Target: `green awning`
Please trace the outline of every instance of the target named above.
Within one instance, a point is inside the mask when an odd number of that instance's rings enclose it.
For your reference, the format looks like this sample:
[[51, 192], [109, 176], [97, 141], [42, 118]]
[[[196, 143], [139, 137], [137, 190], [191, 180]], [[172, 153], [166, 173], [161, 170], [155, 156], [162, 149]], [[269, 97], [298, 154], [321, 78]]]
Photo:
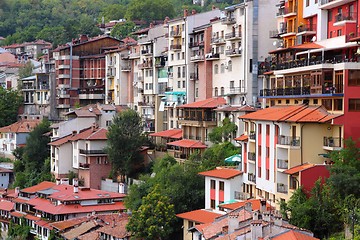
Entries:
[[242, 158], [241, 154], [236, 154], [234, 155], [229, 157], [224, 160], [226, 163], [242, 162]]
[[320, 153], [322, 154], [318, 154], [318, 156], [321, 156], [325, 158], [330, 158], [330, 154], [328, 153]]

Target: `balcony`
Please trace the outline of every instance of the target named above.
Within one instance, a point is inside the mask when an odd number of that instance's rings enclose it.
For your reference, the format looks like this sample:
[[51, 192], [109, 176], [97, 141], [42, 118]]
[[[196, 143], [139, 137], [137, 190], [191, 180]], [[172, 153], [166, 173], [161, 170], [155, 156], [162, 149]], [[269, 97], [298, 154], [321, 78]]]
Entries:
[[189, 48], [195, 48], [204, 47], [204, 42], [202, 41], [200, 42], [190, 42], [189, 44]]
[[288, 160], [278, 159], [277, 160], [277, 167], [278, 169], [287, 170], [288, 168]]
[[70, 88], [70, 85], [68, 84], [58, 84], [57, 90], [58, 89], [66, 89]]
[[294, 146], [299, 147], [300, 145], [300, 137], [287, 136], [281, 135], [278, 138], [278, 142], [277, 144], [290, 146]]
[[59, 74], [58, 76], [59, 80], [61, 78], [70, 78], [70, 75], [68, 74]]
[[199, 76], [198, 73], [190, 73], [190, 80], [199, 80]]
[[240, 40], [241, 38], [242, 37], [240, 32], [233, 32], [225, 34], [225, 40], [231, 40], [229, 41], [234, 40]]
[[170, 33], [170, 37], [181, 37], [182, 36], [182, 32], [179, 28], [178, 30], [171, 31]]
[[79, 163], [79, 168], [84, 169], [89, 169], [90, 168], [90, 164], [88, 163]]
[[284, 18], [289, 17], [296, 16], [297, 14], [297, 6], [288, 6], [290, 7], [285, 7], [284, 10]]
[[288, 192], [288, 185], [286, 185], [282, 183], [277, 183], [277, 192], [282, 193], [283, 193], [287, 194]]
[[323, 149], [330, 150], [341, 150], [343, 146], [343, 139], [339, 137], [324, 137], [323, 140]]
[[121, 71], [131, 71], [131, 66], [129, 65], [125, 66], [121, 66]]
[[89, 100], [96, 99], [100, 100], [104, 98], [104, 88], [99, 86], [100, 87], [94, 88], [84, 88], [79, 90], [79, 99], [85, 100]]
[[316, 34], [316, 30], [317, 28], [316, 24], [305, 24], [307, 25], [302, 25], [298, 27], [298, 31], [297, 36], [301, 35], [305, 36], [310, 35], [314, 35]]
[[70, 65], [63, 64], [59, 64], [61, 65], [58, 65], [58, 69], [70, 69]]
[[277, 14], [276, 12], [276, 17], [280, 17], [284, 15], [285, 13], [285, 9], [283, 8], [279, 8]]
[[153, 66], [152, 62], [143, 62], [145, 63], [138, 64], [138, 68], [141, 69], [146, 69], [154, 67]]
[[32, 84], [23, 84], [22, 87], [23, 92], [24, 91], [29, 90], [35, 90], [35, 86]]
[[245, 93], [245, 89], [241, 87], [230, 87], [229, 90], [230, 91], [226, 94], [224, 94], [229, 96], [232, 95], [236, 95], [240, 94]]
[[331, 9], [339, 6], [344, 5], [351, 2], [353, 2], [356, 0], [320, 0], [319, 3], [319, 8], [322, 9]]
[[225, 39], [222, 37], [215, 37], [217, 38], [212, 38], [211, 40], [211, 44], [218, 45], [225, 44]]
[[182, 49], [182, 45], [180, 44], [172, 44], [174, 45], [170, 45], [170, 50], [175, 51], [180, 51]]
[[61, 109], [66, 109], [70, 108], [70, 104], [58, 104], [57, 103], [56, 108]]
[[225, 55], [231, 57], [236, 57], [241, 56], [242, 50], [241, 52], [241, 48], [239, 49], [240, 48], [236, 48], [234, 49], [230, 49], [226, 50]]
[[234, 191], [234, 199], [241, 200], [248, 200], [250, 197], [249, 193], [240, 192], [236, 191]]
[[139, 58], [140, 57], [140, 53], [138, 52], [133, 52], [135, 53], [130, 53], [129, 58], [132, 59]]
[[228, 25], [235, 24], [236, 23], [236, 19], [233, 17], [226, 17], [221, 20], [222, 24], [227, 24]]
[[206, 60], [219, 60], [220, 58], [220, 54], [218, 53], [209, 53], [205, 55]]
[[147, 56], [148, 55], [152, 55], [152, 50], [150, 49], [144, 49], [146, 50], [141, 50], [141, 55]]
[[79, 153], [85, 155], [107, 155], [105, 151], [103, 150], [93, 150], [79, 149]]
[[256, 159], [256, 153], [254, 152], [248, 152], [248, 160], [255, 161]]
[[260, 97], [269, 98], [277, 97], [282, 96], [288, 96], [286, 97], [293, 96], [295, 97], [320, 95], [329, 96], [342, 96], [343, 94], [343, 85], [341, 84], [336, 84], [338, 85], [328, 86], [315, 86], [295, 87], [277, 88], [260, 90]]
[[255, 183], [256, 183], [256, 175], [253, 173], [249, 173], [248, 176], [248, 181]]
[[204, 56], [202, 55], [194, 55], [196, 56], [192, 56], [190, 59], [191, 62], [197, 62], [204, 61]]
[[335, 23], [334, 21], [333, 26], [343, 26], [348, 23], [356, 23], [357, 12], [350, 12], [348, 13], [342, 13], [335, 16]]
[[59, 93], [58, 91], [57, 97], [58, 99], [63, 98], [70, 98], [70, 94], [66, 91], [60, 91]]

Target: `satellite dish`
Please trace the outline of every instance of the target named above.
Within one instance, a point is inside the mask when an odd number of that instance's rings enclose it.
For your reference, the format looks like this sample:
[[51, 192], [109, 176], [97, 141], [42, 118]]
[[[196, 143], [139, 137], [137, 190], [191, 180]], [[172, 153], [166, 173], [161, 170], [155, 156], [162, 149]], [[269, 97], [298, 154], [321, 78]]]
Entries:
[[273, 44], [273, 46], [276, 46], [277, 45], [277, 41], [274, 41]]
[[315, 37], [317, 36], [313, 36], [311, 40], [311, 42], [315, 42], [317, 38]]

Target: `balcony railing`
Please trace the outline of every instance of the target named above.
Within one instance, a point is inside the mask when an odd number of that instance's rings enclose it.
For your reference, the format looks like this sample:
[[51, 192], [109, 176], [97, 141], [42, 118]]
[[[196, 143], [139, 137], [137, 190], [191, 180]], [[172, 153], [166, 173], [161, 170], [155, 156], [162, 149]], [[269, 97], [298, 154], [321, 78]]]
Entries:
[[250, 160], [255, 161], [256, 159], [256, 153], [254, 152], [248, 152], [248, 160]]
[[202, 55], [197, 55], [193, 56], [189, 59], [192, 61], [200, 61], [204, 60], [204, 56]]
[[245, 89], [241, 87], [230, 87], [229, 89], [229, 93], [227, 94], [240, 94], [245, 92]]
[[190, 42], [189, 44], [189, 48], [199, 47], [203, 47], [204, 46], [204, 42], [202, 41], [200, 42]]
[[256, 183], [256, 177], [254, 173], [249, 173], [248, 176], [248, 181], [255, 183]]
[[216, 60], [220, 58], [220, 54], [218, 53], [210, 53], [206, 54], [205, 58], [208, 60]]
[[288, 193], [288, 185], [283, 184], [281, 183], [277, 183], [277, 192], [282, 193]]
[[237, 39], [241, 38], [241, 33], [237, 32], [233, 32], [225, 34], [225, 38], [226, 40], [233, 39]]
[[146, 50], [141, 50], [141, 54], [144, 55], [152, 54], [152, 50], [150, 49], [144, 49]]
[[355, 21], [356, 19], [356, 12], [351, 12], [347, 13], [342, 13], [335, 16], [335, 22], [348, 21]]
[[171, 37], [176, 37], [181, 36], [182, 32], [180, 29], [179, 30], [171, 31], [170, 34]]
[[284, 15], [290, 14], [294, 13], [292, 14], [296, 14], [297, 12], [297, 6], [292, 6], [288, 7], [285, 7], [284, 10]]
[[242, 52], [241, 49], [237, 48], [233, 49], [230, 49], [226, 50], [225, 55], [228, 56], [237, 56], [241, 55]]
[[277, 167], [280, 169], [288, 169], [288, 160], [278, 159], [277, 160]]
[[[341, 84], [337, 84], [339, 85], [330, 86], [315, 86], [295, 87], [280, 88], [266, 89], [260, 90], [260, 96], [266, 97], [269, 96], [288, 96], [301, 95], [322, 94], [342, 94], [343, 92], [343, 85]], [[316, 87], [317, 91], [312, 91], [312, 89], [316, 89], [314, 88]], [[317, 89], [319, 87], [320, 89], [321, 90]]]
[[212, 38], [211, 41], [212, 44], [224, 44], [225, 42], [224, 38], [222, 37], [215, 37], [217, 38]]
[[146, 63], [139, 64], [138, 67], [139, 69], [152, 68], [153, 66], [152, 62], [144, 62]]
[[305, 24], [307, 25], [302, 25], [298, 27], [298, 33], [305, 32], [310, 32], [308, 31], [315, 32], [317, 28], [316, 24]]
[[233, 17], [225, 17], [227, 18], [223, 18], [222, 21], [223, 24], [235, 24], [236, 23], [236, 19]]
[[183, 47], [179, 44], [172, 44], [174, 45], [170, 45], [170, 50], [174, 50], [172, 51], [177, 50], [181, 50], [181, 47]]
[[79, 163], [79, 167], [85, 169], [89, 169], [90, 168], [90, 164], [88, 163]]
[[248, 200], [250, 197], [251, 196], [247, 193], [242, 192], [234, 191], [234, 199], [241, 200]]
[[190, 80], [199, 80], [199, 76], [198, 73], [190, 73]]
[[336, 137], [324, 137], [323, 142], [323, 146], [328, 147], [342, 147], [342, 142], [343, 142], [342, 138]]
[[281, 135], [278, 138], [278, 144], [283, 145], [296, 146], [300, 146], [300, 137], [287, 136]]
[[93, 150], [79, 149], [79, 153], [81, 154], [90, 155], [98, 155], [96, 154], [102, 155], [107, 153], [103, 150]]

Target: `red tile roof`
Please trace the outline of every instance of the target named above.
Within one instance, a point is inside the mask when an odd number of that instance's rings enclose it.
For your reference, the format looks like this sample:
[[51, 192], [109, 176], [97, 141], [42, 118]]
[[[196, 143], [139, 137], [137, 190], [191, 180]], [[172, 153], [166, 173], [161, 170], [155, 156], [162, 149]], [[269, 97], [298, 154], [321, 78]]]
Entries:
[[124, 239], [131, 236], [131, 233], [126, 230], [126, 226], [128, 222], [128, 216], [123, 214], [121, 218], [117, 218], [116, 221], [114, 221], [110, 223], [107, 225], [105, 225], [97, 230], [99, 232], [104, 233], [113, 237], [116, 239]]
[[107, 129], [103, 128], [90, 127], [90, 128], [82, 130], [77, 134], [73, 136], [70, 140], [72, 141], [81, 140], [107, 140], [106, 133], [107, 135]]
[[49, 143], [49, 145], [54, 146], [60, 146], [70, 141], [73, 136], [71, 134], [69, 135], [68, 135], [56, 140]]
[[311, 43], [305, 43], [300, 45], [296, 45], [288, 48], [291, 49], [297, 49], [302, 50], [311, 49], [315, 49], [324, 48], [324, 46], [317, 44], [313, 42], [309, 42]]
[[214, 221], [217, 217], [221, 216], [221, 214], [206, 210], [202, 209], [198, 210], [196, 210], [179, 214], [176, 215], [177, 217], [191, 221], [198, 223], [204, 224], [205, 223], [210, 223]]
[[289, 231], [278, 234], [272, 237], [269, 238], [272, 240], [319, 240], [318, 238], [312, 237], [310, 236], [297, 231], [291, 230], [289, 230]]
[[240, 136], [233, 139], [236, 141], [247, 141], [248, 139], [248, 135], [241, 134], [243, 135]]
[[0, 202], [0, 210], [9, 211], [13, 210], [14, 208], [15, 203], [9, 201], [3, 200], [1, 201]]
[[200, 149], [207, 148], [207, 146], [200, 141], [186, 139], [182, 139], [182, 140], [175, 141], [173, 142], [167, 143], [167, 145], [176, 146], [186, 148], [191, 148]]
[[201, 175], [209, 177], [219, 178], [224, 179], [228, 179], [233, 178], [239, 175], [243, 174], [243, 172], [239, 170], [235, 169], [223, 168], [219, 169], [216, 169], [208, 171], [198, 173]]
[[52, 230], [53, 228], [50, 224], [49, 222], [42, 220], [38, 220], [40, 221], [36, 221], [35, 224], [36, 225], [40, 226], [44, 228], [46, 228]]
[[305, 163], [304, 164], [293, 167], [283, 172], [284, 173], [291, 175], [292, 174], [297, 173], [304, 170], [312, 167], [316, 165], [315, 164]]
[[0, 167], [0, 173], [12, 173], [13, 171], [13, 170], [5, 168]]
[[21, 192], [33, 194], [37, 192], [38, 191], [39, 191], [51, 188], [57, 185], [54, 182], [44, 181], [34, 186], [26, 188], [20, 190]]
[[[215, 240], [237, 240], [239, 236], [243, 235], [247, 233], [251, 232], [251, 227], [246, 227], [241, 229], [240, 229], [233, 232], [229, 234], [225, 234], [214, 239]], [[258, 240], [260, 240], [259, 238]]]
[[219, 107], [216, 109], [214, 110], [218, 111], [235, 112], [252, 112], [257, 110], [253, 107], [246, 105], [243, 106], [239, 106], [241, 107], [235, 106], [229, 106]]
[[285, 122], [315, 122], [322, 123], [330, 121], [330, 120], [340, 116], [341, 115], [337, 115], [328, 113], [326, 109], [321, 106], [293, 105], [295, 106], [276, 106], [259, 110], [258, 111], [240, 116], [239, 119], [256, 120], [272, 121]]
[[13, 211], [14, 212], [10, 212], [10, 215], [16, 217], [21, 218], [26, 215], [24, 214], [19, 212]]
[[[261, 200], [259, 199], [251, 199], [249, 200], [242, 201], [226, 204], [220, 204], [219, 206], [225, 209], [234, 210], [239, 208], [245, 206], [246, 203], [250, 202], [252, 205], [252, 209], [253, 211], [258, 210], [260, 210], [261, 206]], [[270, 211], [272, 207], [267, 201], [266, 203], [266, 210], [269, 211]]]
[[216, 98], [211, 98], [204, 100], [187, 104], [185, 104], [177, 107], [180, 108], [208, 108], [213, 109], [225, 104], [226, 104], [226, 100], [224, 98], [220, 97]]
[[28, 133], [32, 131], [40, 122], [40, 120], [23, 120], [19, 121], [10, 125], [0, 128], [0, 132], [3, 133]]
[[178, 139], [182, 138], [182, 129], [169, 129], [171, 130], [167, 130], [155, 133], [151, 133], [150, 136], [155, 137], [160, 137], [167, 138]]

